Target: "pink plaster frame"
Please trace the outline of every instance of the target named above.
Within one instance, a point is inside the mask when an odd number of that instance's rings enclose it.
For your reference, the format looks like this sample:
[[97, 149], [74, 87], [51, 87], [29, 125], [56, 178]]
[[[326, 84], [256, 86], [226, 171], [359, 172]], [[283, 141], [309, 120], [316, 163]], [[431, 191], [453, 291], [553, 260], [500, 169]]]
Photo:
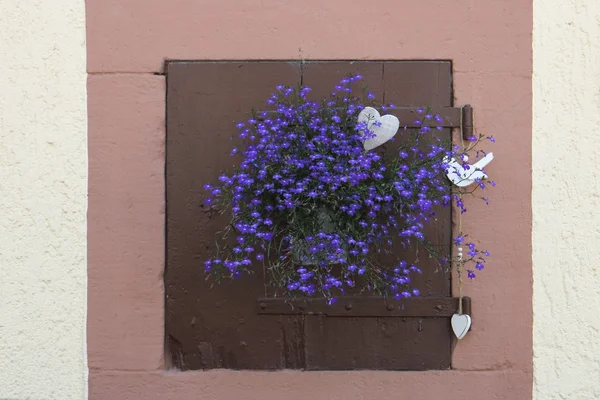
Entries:
[[[88, 243], [88, 349], [91, 399], [143, 399], [147, 398], [206, 399], [399, 399], [428, 398], [463, 399], [530, 399], [532, 386], [531, 231], [531, 54], [532, 2], [513, 0], [399, 2], [395, 0], [353, 4], [343, 0], [290, 2], [281, 0], [168, 1], [87, 0], [88, 38], [89, 190]], [[477, 130], [496, 135], [498, 142], [493, 149], [497, 158], [488, 169], [499, 185], [490, 195], [491, 208], [472, 202], [464, 226], [490, 248], [493, 259], [475, 283], [467, 283], [466, 293], [472, 297], [475, 317], [472, 332], [458, 344], [453, 357], [453, 370], [420, 372], [263, 372], [239, 371], [177, 372], [165, 370], [163, 338], [164, 332], [164, 201], [165, 77], [160, 74], [165, 59], [452, 59], [456, 104], [471, 103], [475, 108]]]

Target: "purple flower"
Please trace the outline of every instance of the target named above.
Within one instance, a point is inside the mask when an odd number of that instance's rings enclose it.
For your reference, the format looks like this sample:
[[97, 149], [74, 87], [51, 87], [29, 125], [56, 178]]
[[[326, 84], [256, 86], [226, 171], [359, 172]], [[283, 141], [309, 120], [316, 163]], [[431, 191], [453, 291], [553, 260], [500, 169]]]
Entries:
[[454, 241], [456, 246], [460, 246], [464, 241], [465, 240], [463, 236], [461, 235], [460, 235], [456, 237]]
[[[456, 205], [462, 214], [466, 208], [461, 196], [466, 190], [451, 187], [445, 174], [448, 165], [441, 161], [444, 156], [461, 160], [462, 148], [435, 134], [434, 126], [443, 122], [441, 116], [423, 108], [417, 110], [420, 119], [415, 121], [416, 129], [411, 132], [405, 127], [397, 142], [387, 144], [396, 154], [364, 150], [364, 140], [374, 136], [373, 128], [379, 126], [380, 122], [356, 123], [358, 114], [378, 96], [367, 90], [363, 100], [354, 92], [361, 75], [349, 75], [340, 80], [329, 97], [322, 101], [309, 99], [310, 88], [279, 85], [267, 101], [270, 111], [236, 124], [243, 147], [231, 149], [239, 163], [233, 172], [220, 174], [217, 185], [204, 185], [208, 193], [204, 203], [211, 205], [210, 211], [225, 211], [231, 219], [223, 232], [234, 232], [235, 244], [231, 249], [229, 241], [218, 245], [218, 257], [205, 262], [206, 272], [216, 276], [238, 278], [245, 272], [253, 272], [251, 258], [265, 263], [265, 267], [275, 271], [273, 284], [295, 295], [319, 296], [332, 303], [349, 288], [370, 291], [400, 299], [420, 295], [419, 288], [413, 287], [412, 275], [421, 272], [420, 265], [392, 259], [394, 248], [414, 249], [415, 243], [429, 243], [441, 208]], [[467, 246], [464, 252], [474, 264], [473, 270], [482, 271], [488, 252], [476, 250], [475, 241], [465, 242], [466, 234], [460, 233], [451, 243], [457, 246]], [[437, 257], [441, 263], [446, 263], [450, 254], [438, 254], [425, 249], [427, 257]], [[488, 191], [496, 183], [479, 180], [477, 184]], [[393, 104], [377, 105], [383, 110], [394, 108]], [[470, 269], [466, 274], [472, 279], [476, 276]], [[390, 262], [381, 263], [380, 256]]]

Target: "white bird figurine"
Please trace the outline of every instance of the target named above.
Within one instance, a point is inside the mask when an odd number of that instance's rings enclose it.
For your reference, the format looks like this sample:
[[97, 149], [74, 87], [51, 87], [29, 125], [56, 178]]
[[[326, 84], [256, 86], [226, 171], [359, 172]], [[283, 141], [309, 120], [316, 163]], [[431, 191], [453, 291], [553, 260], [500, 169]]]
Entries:
[[[448, 157], [444, 157], [444, 163], [448, 164], [448, 168], [446, 174], [452, 183], [460, 187], [465, 187], [470, 185], [477, 180], [482, 180], [487, 179], [487, 176], [482, 169], [489, 164], [493, 159], [493, 153], [488, 153], [481, 159], [474, 164], [470, 165], [469, 169], [464, 168], [462, 164], [458, 162], [453, 158], [448, 161]], [[465, 162], [468, 161], [468, 157], [464, 156], [463, 158]]]

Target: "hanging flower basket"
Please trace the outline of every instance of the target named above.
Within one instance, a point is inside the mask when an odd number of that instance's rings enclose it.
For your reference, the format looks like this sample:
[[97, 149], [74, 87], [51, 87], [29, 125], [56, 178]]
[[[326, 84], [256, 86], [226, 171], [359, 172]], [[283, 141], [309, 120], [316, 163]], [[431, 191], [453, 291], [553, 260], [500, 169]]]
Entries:
[[[425, 227], [435, 223], [435, 209], [456, 204], [464, 213], [463, 194], [474, 194], [473, 187], [484, 188], [490, 183], [483, 172], [470, 181], [475, 185], [451, 185], [448, 178], [465, 183], [471, 175], [457, 176], [470, 168], [465, 158], [481, 141], [492, 137], [474, 138], [465, 149], [434, 133], [442, 129], [440, 116], [423, 109], [417, 110], [419, 128], [413, 130], [399, 129], [398, 119], [390, 115], [380, 116], [378, 110], [387, 111], [394, 105], [373, 105], [373, 94], [365, 89], [360, 97], [354, 94], [353, 85], [362, 78], [357, 75], [343, 79], [330, 96], [317, 103], [306, 98], [311, 89], [279, 86], [267, 102], [273, 111], [261, 113], [238, 125], [239, 135], [246, 142], [241, 163], [231, 172], [220, 176], [218, 185], [206, 185], [208, 205], [232, 217], [218, 242], [217, 255], [205, 262], [205, 271], [218, 280], [236, 278], [253, 271], [255, 261], [262, 263], [272, 285], [285, 291], [292, 296], [323, 296], [331, 301], [348, 290], [365, 291], [398, 299], [419, 294], [419, 289], [411, 286], [411, 274], [420, 272], [419, 265], [400, 258], [388, 266], [379, 262], [379, 255], [389, 253], [396, 246], [408, 246], [417, 243], [442, 265], [449, 265], [448, 255], [438, 250], [442, 244], [432, 242]], [[480, 250], [461, 231], [454, 241], [455, 246], [467, 245], [468, 249], [461, 262], [482, 269], [488, 253]]]
[[[292, 251], [293, 263], [300, 265], [318, 265], [322, 262], [328, 265], [346, 262], [347, 254], [347, 249], [343, 247], [336, 248], [336, 251], [330, 253], [328, 259], [320, 261], [315, 254], [319, 252], [318, 247], [311, 246], [312, 243], [304, 238], [298, 238], [292, 237], [291, 245]], [[317, 214], [315, 220], [318, 226], [315, 230], [327, 234], [335, 234], [336, 225], [335, 224], [335, 216], [331, 209], [321, 208], [314, 211]]]

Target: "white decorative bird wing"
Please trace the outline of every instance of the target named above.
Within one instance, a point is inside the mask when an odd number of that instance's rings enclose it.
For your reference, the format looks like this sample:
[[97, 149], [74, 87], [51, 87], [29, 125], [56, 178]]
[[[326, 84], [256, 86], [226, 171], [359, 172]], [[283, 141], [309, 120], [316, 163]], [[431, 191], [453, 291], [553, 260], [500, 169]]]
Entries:
[[462, 164], [458, 162], [453, 158], [450, 161], [446, 156], [443, 161], [448, 165], [447, 176], [456, 186], [463, 187], [469, 186], [477, 180], [487, 179], [487, 176], [483, 170], [493, 159], [493, 153], [487, 153], [484, 157], [474, 164], [470, 165], [469, 169], [464, 168]]

